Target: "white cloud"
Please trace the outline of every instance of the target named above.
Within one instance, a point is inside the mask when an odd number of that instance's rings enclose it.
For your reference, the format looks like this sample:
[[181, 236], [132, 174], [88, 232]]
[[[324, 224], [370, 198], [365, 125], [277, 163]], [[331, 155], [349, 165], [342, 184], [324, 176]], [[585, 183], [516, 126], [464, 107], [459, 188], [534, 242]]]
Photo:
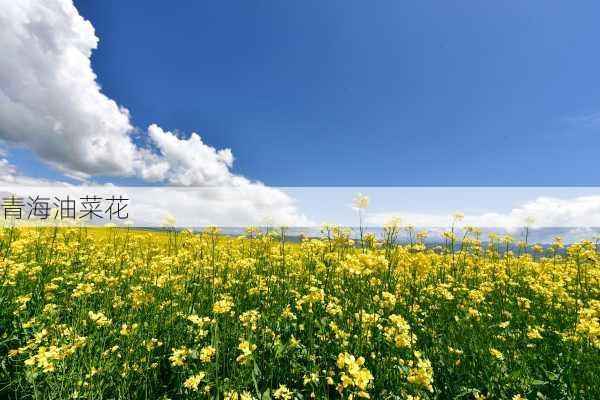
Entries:
[[[241, 227], [251, 225], [260, 225], [267, 216], [272, 218], [274, 225], [285, 224], [290, 226], [303, 227], [316, 225], [304, 215], [299, 213], [291, 200], [281, 191], [266, 187], [261, 190], [257, 190], [253, 187], [228, 187], [218, 186], [197, 188], [173, 187], [168, 188], [156, 187], [151, 189], [139, 188], [127, 188], [136, 204], [132, 206], [140, 221], [162, 221], [166, 213], [177, 216], [178, 226], [195, 226], [214, 225], [232, 227]], [[157, 220], [158, 215], [162, 217]]]
[[15, 185], [32, 187], [39, 186], [69, 186], [69, 183], [61, 182], [50, 181], [43, 179], [34, 178], [27, 176], [18, 173], [16, 167], [9, 162], [6, 158], [0, 158], [0, 185], [8, 186]]
[[[525, 220], [529, 215], [535, 218], [534, 227], [600, 227], [600, 195], [590, 195], [566, 199], [545, 196], [541, 196], [520, 206], [516, 207], [505, 213], [495, 212], [489, 212], [477, 214], [466, 214], [460, 222], [461, 226], [495, 227], [509, 229], [509, 230], [525, 226]], [[379, 212], [368, 214], [368, 224], [381, 226], [393, 216], [400, 215], [405, 223], [423, 227], [448, 227], [452, 222], [452, 213], [422, 213], [406, 211], [396, 212]]]
[[[112, 185], [94, 186], [72, 185], [32, 180], [26, 180], [30, 185], [21, 184], [25, 177], [15, 175], [15, 171], [4, 160], [0, 160], [0, 175], [6, 172], [14, 178], [0, 181], [0, 193], [10, 193], [20, 197], [64, 198], [68, 197], [75, 200], [92, 195], [105, 199], [114, 196], [122, 196], [128, 199], [129, 220], [139, 227], [160, 227], [165, 218], [170, 215], [176, 216], [177, 227], [201, 227], [207, 225], [215, 225], [223, 227], [244, 227], [250, 225], [261, 226], [267, 216], [272, 218], [271, 226], [283, 224], [294, 227], [315, 226], [306, 216], [299, 214], [292, 201], [278, 190], [265, 187], [263, 192], [252, 189], [246, 194], [243, 187], [180, 187], [120, 187]], [[256, 198], [256, 193], [267, 194], [264, 199]], [[96, 219], [96, 223], [106, 222]], [[9, 171], [5, 171], [7, 165]]]
[[233, 162], [233, 155], [230, 149], [218, 150], [204, 143], [198, 134], [194, 133], [187, 139], [180, 139], [174, 133], [164, 130], [153, 123], [148, 129], [149, 137], [162, 156], [154, 166], [150, 176], [146, 176], [147, 179], [167, 180], [173, 184], [185, 186], [201, 185], [210, 186], [230, 185], [234, 182], [236, 177], [230, 172]]
[[[135, 130], [130, 121], [129, 111], [102, 93], [91, 65], [90, 57], [99, 40], [91, 23], [81, 17], [71, 0], [0, 0], [0, 139], [10, 144], [26, 147], [46, 162], [71, 177], [87, 179], [91, 176], [135, 176], [150, 182], [162, 182], [183, 186], [223, 186], [215, 195], [221, 202], [231, 198], [229, 213], [245, 213], [251, 217], [267, 206], [283, 220], [307, 223], [302, 217], [297, 215], [291, 198], [282, 192], [252, 181], [231, 172], [234, 158], [230, 149], [218, 150], [204, 143], [198, 134], [194, 133], [188, 138], [181, 138], [153, 123], [147, 130], [148, 147], [137, 146], [131, 137]], [[17, 174], [12, 166], [0, 165], [1, 180], [14, 183], [35, 182]]]
[[129, 136], [133, 129], [130, 123], [128, 111], [109, 98], [102, 94], [91, 66], [90, 57], [98, 42], [92, 25], [81, 17], [70, 0], [49, 0], [45, 1], [25, 0], [0, 0], [0, 46], [2, 53], [0, 60], [0, 137], [8, 142], [27, 147], [53, 166], [70, 174], [84, 176], [90, 174], [115, 175], [132, 175], [136, 149]]

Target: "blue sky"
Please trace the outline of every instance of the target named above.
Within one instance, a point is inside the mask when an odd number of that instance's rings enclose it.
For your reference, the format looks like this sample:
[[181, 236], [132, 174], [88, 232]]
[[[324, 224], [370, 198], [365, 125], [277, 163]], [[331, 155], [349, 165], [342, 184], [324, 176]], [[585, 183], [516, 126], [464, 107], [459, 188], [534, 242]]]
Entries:
[[597, 51], [599, 3], [595, 2], [406, 2], [318, 1], [284, 2], [270, 1], [178, 2], [176, 6], [156, 1], [103, 2], [82, 0], [75, 2], [82, 15], [93, 22], [101, 42], [93, 57], [93, 66], [105, 93], [130, 109], [135, 125], [144, 126], [154, 122], [179, 129], [184, 135], [196, 130], [211, 146], [232, 148], [236, 157], [234, 171], [274, 186], [393, 185], [598, 185], [597, 155], [600, 147], [600, 121], [587, 121], [600, 111], [600, 56]]
[[[600, 227], [600, 194], [597, 161], [600, 144], [600, 60], [597, 50], [599, 3], [589, 2], [399, 2], [395, 1], [203, 2], [181, 0], [172, 4], [158, 1], [22, 0], [0, 6], [0, 192], [43, 187], [58, 191], [66, 182], [83, 195], [98, 188], [140, 194], [132, 200], [141, 217], [160, 222], [170, 214], [193, 226], [262, 224], [267, 218], [291, 226], [316, 226], [325, 220], [349, 225], [356, 218], [350, 199], [359, 191], [372, 196], [368, 224], [379, 227], [396, 214], [419, 226], [448, 226], [455, 210], [465, 211], [464, 224], [519, 228], [530, 215], [539, 227]], [[139, 192], [127, 186], [143, 186]]]
[[[100, 43], [91, 60], [104, 94], [130, 109], [132, 125], [144, 128], [155, 122], [185, 136], [195, 130], [214, 148], [231, 148], [236, 158], [232, 172], [276, 186], [598, 186], [597, 156], [600, 144], [600, 56], [597, 51], [599, 3], [590, 1], [466, 2], [263, 1], [179, 2], [76, 0], [78, 11], [94, 25]], [[25, 149], [9, 152], [9, 159], [23, 173], [54, 179], [58, 175]], [[96, 180], [128, 184], [141, 182], [136, 178], [105, 177]]]

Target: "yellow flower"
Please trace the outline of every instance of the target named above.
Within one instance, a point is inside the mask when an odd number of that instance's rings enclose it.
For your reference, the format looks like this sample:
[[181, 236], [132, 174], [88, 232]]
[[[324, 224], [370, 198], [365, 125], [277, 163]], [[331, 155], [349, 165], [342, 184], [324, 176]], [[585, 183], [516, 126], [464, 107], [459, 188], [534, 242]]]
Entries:
[[319, 381], [319, 374], [317, 373], [312, 373], [308, 374], [305, 374], [303, 377], [303, 384], [306, 385], [310, 383], [318, 383]]
[[216, 352], [216, 349], [212, 346], [208, 345], [210, 346], [203, 347], [200, 351], [199, 356], [199, 360], [200, 358], [201, 362], [206, 363], [210, 362], [214, 356]]
[[542, 334], [541, 336], [540, 330], [541, 329], [537, 328], [528, 327], [527, 337], [532, 340], [538, 340], [543, 339]]
[[226, 391], [224, 395], [224, 400], [256, 400], [256, 399], [250, 392], [246, 391], [239, 393], [235, 391]]
[[167, 215], [169, 216], [166, 216], [162, 223], [163, 228], [164, 227], [171, 228], [175, 227], [176, 223], [176, 217], [172, 215]]
[[296, 316], [292, 311], [291, 307], [288, 303], [282, 312], [282, 317], [287, 320], [296, 320], [297, 318]]
[[96, 312], [90, 311], [88, 313], [89, 318], [97, 325], [97, 326], [102, 327], [112, 324], [112, 320], [107, 318], [102, 312], [94, 313]]
[[408, 323], [401, 315], [392, 314], [388, 318], [393, 325], [384, 328], [384, 336], [388, 342], [394, 343], [396, 347], [401, 348], [410, 347], [412, 343], [416, 342], [416, 337], [411, 331], [410, 325]]
[[503, 353], [498, 350], [494, 348], [492, 348], [489, 350], [492, 356], [498, 360], [502, 361], [503, 359], [504, 361], [504, 357]]
[[425, 388], [431, 392], [433, 392], [433, 371], [430, 360], [420, 358], [420, 353], [416, 353], [417, 359], [416, 367], [411, 368], [407, 380], [409, 383], [425, 387]]
[[243, 341], [239, 344], [238, 348], [242, 353], [236, 359], [236, 361], [242, 364], [243, 364], [247, 363], [251, 358], [254, 350], [255, 351], [257, 347], [255, 344], [253, 344], [248, 341]]
[[192, 314], [188, 316], [187, 319], [195, 325], [202, 327], [209, 322], [210, 322], [210, 318], [206, 317], [200, 317], [195, 314]]
[[213, 307], [213, 311], [217, 314], [223, 314], [227, 313], [231, 311], [234, 305], [234, 304], [231, 298], [225, 298], [223, 299], [218, 301], [214, 303]]
[[453, 218], [457, 220], [460, 220], [464, 218], [464, 213], [460, 211], [457, 211], [452, 214]]
[[31, 294], [26, 294], [28, 295], [21, 295], [16, 298], [15, 302], [20, 305], [21, 308], [24, 309], [25, 305], [30, 301], [32, 297]]
[[357, 196], [353, 200], [354, 205], [357, 209], [362, 210], [367, 208], [370, 202], [370, 198], [369, 196], [365, 196], [364, 197], [362, 193], [357, 193]]
[[343, 370], [340, 374], [341, 383], [343, 388], [350, 386], [355, 386], [361, 390], [366, 390], [367, 387], [374, 378], [370, 371], [366, 368], [362, 367], [365, 361], [363, 357], [356, 358], [350, 354], [345, 352], [338, 355], [337, 364], [338, 368]]
[[293, 392], [288, 389], [286, 385], [280, 385], [278, 389], [276, 389], [273, 393], [275, 399], [280, 400], [291, 400], [293, 397]]
[[289, 341], [289, 345], [291, 349], [295, 349], [296, 348], [300, 345], [300, 341], [297, 339], [296, 339], [294, 335], [292, 335]]
[[127, 336], [133, 332], [138, 328], [138, 324], [136, 323], [132, 324], [134, 325], [129, 326], [126, 324], [122, 324], [121, 327], [120, 331], [120, 335], [125, 336]]
[[189, 351], [185, 346], [178, 349], [172, 349], [173, 354], [169, 357], [169, 361], [170, 361], [172, 366], [181, 366], [185, 365], [187, 356], [189, 355]]
[[257, 323], [260, 316], [260, 314], [255, 310], [250, 310], [245, 312], [239, 316], [240, 322], [241, 322], [243, 327], [250, 328], [254, 332], [257, 328]]
[[199, 385], [204, 378], [205, 377], [205, 373], [204, 372], [200, 372], [196, 374], [189, 377], [183, 384], [185, 388], [193, 391], [197, 391]]

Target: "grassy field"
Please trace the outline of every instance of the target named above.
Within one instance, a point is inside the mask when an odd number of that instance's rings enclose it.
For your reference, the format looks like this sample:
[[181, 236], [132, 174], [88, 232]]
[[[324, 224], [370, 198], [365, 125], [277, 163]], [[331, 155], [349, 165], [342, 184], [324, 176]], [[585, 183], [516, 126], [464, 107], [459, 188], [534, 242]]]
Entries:
[[[428, 249], [421, 243], [426, 235], [392, 222], [379, 239], [365, 233], [362, 240], [352, 240], [347, 230], [327, 225], [320, 239], [304, 239], [299, 245], [286, 242], [285, 227], [268, 232], [250, 229], [244, 238], [221, 237], [213, 227], [198, 235], [190, 232], [143, 232], [120, 228], [3, 229], [0, 239], [0, 397], [46, 399], [182, 398], [227, 399], [600, 399], [600, 259], [596, 242], [584, 242], [564, 247], [559, 239], [551, 249], [515, 243], [510, 237], [494, 237], [483, 247], [476, 229], [467, 229], [463, 238], [450, 231], [443, 235], [446, 245]], [[406, 245], [397, 245], [399, 236], [411, 239]]]

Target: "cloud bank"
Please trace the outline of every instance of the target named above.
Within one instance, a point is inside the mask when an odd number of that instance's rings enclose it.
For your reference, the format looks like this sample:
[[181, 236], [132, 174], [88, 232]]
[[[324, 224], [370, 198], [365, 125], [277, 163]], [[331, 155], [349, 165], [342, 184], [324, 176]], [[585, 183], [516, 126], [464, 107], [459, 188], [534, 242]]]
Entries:
[[[533, 225], [537, 227], [600, 227], [600, 195], [591, 195], [587, 196], [581, 196], [569, 199], [545, 196], [541, 196], [516, 207], [505, 213], [493, 212], [474, 214], [466, 214], [460, 221], [460, 226], [489, 227], [495, 227], [509, 229], [521, 228], [526, 225], [526, 218], [533, 217], [534, 221]], [[401, 216], [404, 223], [422, 227], [447, 227], [452, 223], [453, 217], [451, 213], [422, 213], [406, 211], [388, 212], [374, 212], [368, 215], [368, 223], [375, 226], [381, 226], [393, 216]]]
[[[48, 164], [70, 177], [86, 180], [94, 176], [121, 176], [136, 177], [147, 182], [164, 183], [177, 186], [221, 186], [214, 194], [225, 201], [239, 195], [236, 207], [226, 211], [235, 213], [244, 212], [254, 215], [283, 210], [282, 222], [293, 224], [310, 224], [305, 217], [297, 214], [291, 198], [284, 193], [232, 173], [234, 158], [231, 149], [217, 149], [205, 143], [197, 133], [193, 133], [187, 138], [181, 138], [172, 132], [152, 123], [145, 131], [133, 127], [128, 109], [103, 94], [92, 67], [90, 58], [99, 41], [92, 24], [81, 16], [71, 0], [0, 0], [0, 105], [0, 139], [9, 144], [27, 148]], [[35, 180], [21, 175], [3, 158], [0, 164], [1, 181], [36, 185]], [[133, 133], [142, 133], [146, 144], [142, 146], [133, 141]]]

